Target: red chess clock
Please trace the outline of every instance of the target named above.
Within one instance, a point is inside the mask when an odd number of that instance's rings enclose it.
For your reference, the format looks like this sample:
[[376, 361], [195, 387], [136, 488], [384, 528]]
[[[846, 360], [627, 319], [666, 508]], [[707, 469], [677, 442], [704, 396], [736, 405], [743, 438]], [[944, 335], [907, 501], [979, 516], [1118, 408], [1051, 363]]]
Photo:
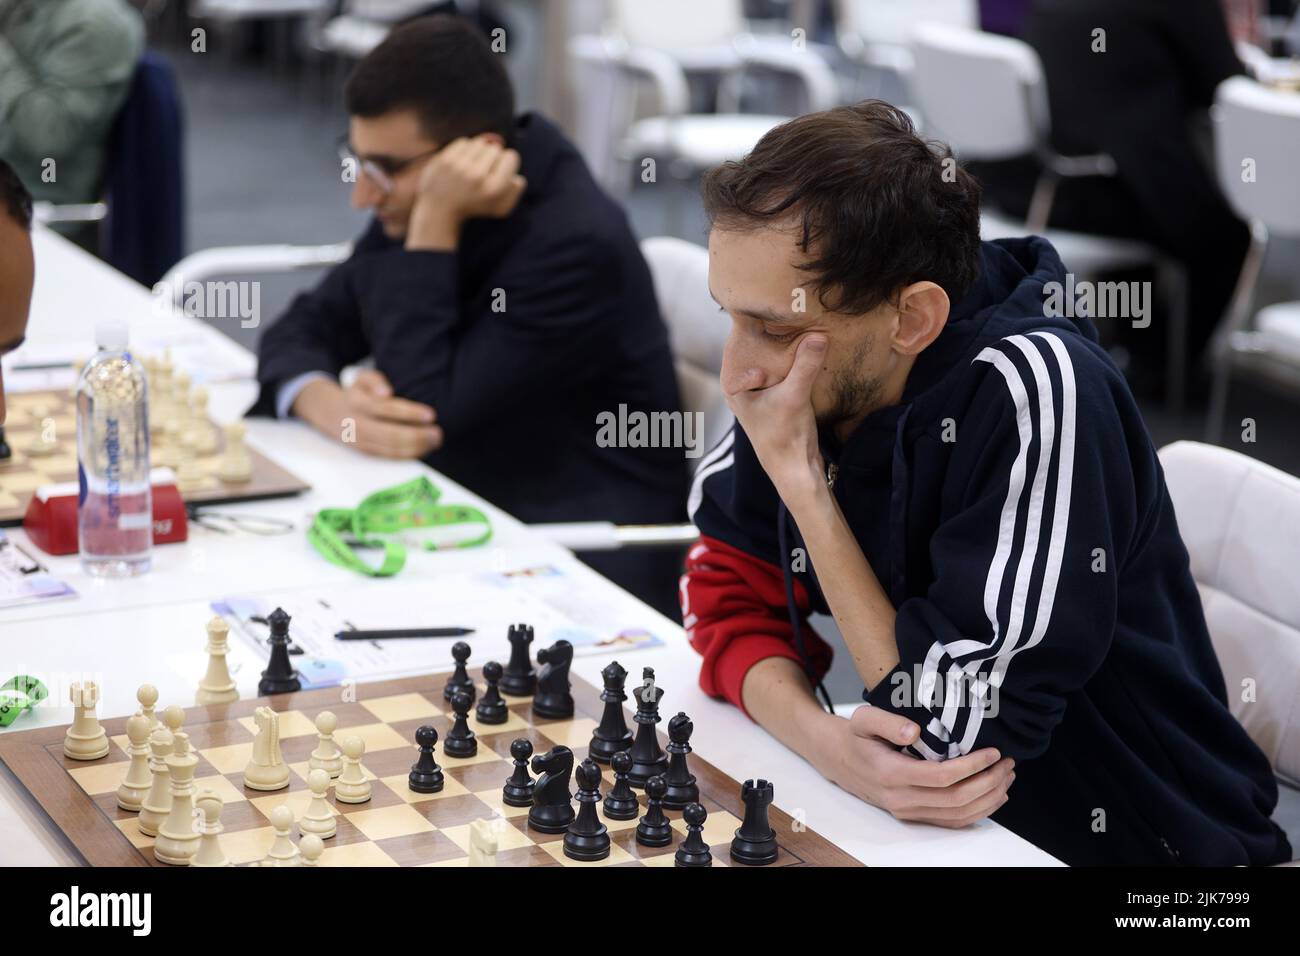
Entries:
[[[73, 482], [39, 487], [31, 498], [22, 525], [34, 545], [50, 555], [72, 554], [78, 552], [78, 485]], [[153, 541], [154, 545], [181, 542], [187, 540], [187, 515], [184, 502], [169, 472], [153, 474], [152, 482]]]

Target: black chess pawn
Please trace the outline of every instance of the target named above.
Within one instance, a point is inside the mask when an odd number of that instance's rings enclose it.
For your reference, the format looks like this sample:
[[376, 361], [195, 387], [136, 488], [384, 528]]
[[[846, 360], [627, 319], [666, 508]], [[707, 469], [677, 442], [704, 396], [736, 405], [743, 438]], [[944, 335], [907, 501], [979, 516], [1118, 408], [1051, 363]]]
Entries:
[[613, 755], [611, 763], [615, 776], [615, 782], [606, 795], [603, 804], [605, 816], [619, 821], [635, 819], [640, 811], [637, 796], [628, 783], [628, 773], [632, 764], [631, 757], [627, 751], [621, 751]]
[[565, 833], [575, 817], [569, 785], [574, 759], [573, 753], [568, 747], [557, 745], [545, 754], [535, 756], [532, 761], [533, 772], [541, 774], [535, 783], [533, 804], [527, 819], [527, 827], [548, 834]]
[[468, 695], [472, 704], [476, 696], [476, 688], [472, 680], [467, 673], [466, 664], [471, 654], [470, 644], [459, 640], [452, 646], [452, 655], [455, 662], [455, 667], [444, 688], [443, 696], [445, 701], [451, 701], [457, 692], [462, 692]]
[[712, 867], [712, 857], [710, 849], [703, 837], [703, 830], [707, 815], [705, 808], [696, 801], [686, 806], [682, 814], [687, 828], [686, 838], [678, 847], [675, 854], [675, 867]]
[[594, 731], [589, 746], [589, 755], [600, 763], [609, 763], [614, 754], [629, 749], [634, 739], [626, 721], [622, 705], [626, 698], [624, 687], [627, 671], [615, 661], [602, 670], [604, 689], [600, 697], [604, 704], [604, 710], [600, 724]]
[[666, 773], [667, 767], [667, 756], [659, 744], [655, 726], [661, 719], [659, 715], [659, 702], [664, 692], [654, 684], [654, 669], [646, 666], [643, 670], [643, 683], [632, 691], [638, 707], [633, 719], [638, 725], [635, 738], [630, 751], [633, 765], [629, 773], [629, 782], [633, 787], [642, 788], [651, 777]]
[[687, 756], [691, 751], [689, 740], [693, 730], [693, 724], [685, 713], [680, 712], [667, 723], [670, 742], [667, 747], [668, 765], [665, 776], [667, 787], [663, 802], [667, 809], [679, 810], [699, 801], [699, 789], [695, 776], [689, 772]]
[[12, 450], [6, 440], [3, 426], [0, 426], [0, 460], [9, 459], [12, 455]]
[[262, 672], [258, 687], [258, 696], [264, 696], [277, 694], [294, 693], [301, 689], [299, 675], [290, 661], [289, 652], [290, 639], [288, 633], [291, 616], [278, 607], [267, 618], [267, 622], [270, 627], [270, 637], [271, 653], [267, 669]]
[[668, 846], [672, 841], [671, 823], [662, 811], [662, 798], [666, 785], [662, 774], [649, 779], [645, 786], [647, 797], [647, 809], [645, 814], [637, 824], [635, 837], [638, 844], [653, 847]]
[[498, 689], [503, 669], [499, 662], [489, 661], [483, 666], [483, 675], [486, 682], [486, 690], [484, 696], [478, 703], [475, 711], [477, 720], [483, 724], [494, 725], [506, 723], [509, 716], [507, 704], [501, 697]]
[[412, 766], [408, 776], [408, 788], [416, 793], [437, 793], [443, 789], [444, 779], [442, 771], [435, 761], [433, 750], [438, 738], [436, 728], [425, 724], [416, 730], [415, 738], [420, 750], [417, 762]]
[[514, 762], [514, 769], [512, 774], [507, 780], [503, 788], [502, 799], [505, 805], [515, 807], [530, 807], [533, 803], [535, 784], [528, 771], [528, 762], [533, 753], [533, 744], [526, 738], [518, 738], [512, 742], [510, 749], [511, 756]]
[[594, 861], [604, 859], [609, 856], [611, 842], [607, 827], [600, 821], [596, 806], [600, 799], [599, 786], [601, 771], [595, 761], [589, 757], [577, 768], [576, 777], [578, 787], [577, 798], [579, 805], [576, 817], [566, 831], [563, 843], [563, 851], [566, 856], [579, 861]]
[[768, 780], [747, 780], [742, 786], [741, 796], [745, 806], [744, 818], [741, 827], [736, 830], [730, 846], [730, 856], [734, 861], [748, 865], [765, 865], [774, 862], [778, 856], [776, 835], [769, 823], [768, 808], [774, 797], [774, 787]]
[[539, 650], [536, 660], [544, 665], [537, 678], [532, 707], [534, 715], [544, 719], [570, 719], [574, 713], [574, 702], [570, 688], [569, 672], [573, 656], [573, 646], [566, 640], [558, 640], [550, 647]]
[[472, 701], [468, 695], [462, 692], [454, 695], [452, 699], [452, 705], [455, 717], [451, 728], [444, 743], [444, 754], [449, 757], [462, 758], [473, 757], [477, 752], [477, 738], [468, 725], [468, 714]]
[[507, 636], [511, 646], [510, 658], [503, 672], [500, 688], [503, 694], [519, 697], [528, 697], [534, 693], [536, 686], [536, 673], [533, 668], [530, 653], [530, 646], [534, 638], [534, 628], [528, 624], [510, 625]]

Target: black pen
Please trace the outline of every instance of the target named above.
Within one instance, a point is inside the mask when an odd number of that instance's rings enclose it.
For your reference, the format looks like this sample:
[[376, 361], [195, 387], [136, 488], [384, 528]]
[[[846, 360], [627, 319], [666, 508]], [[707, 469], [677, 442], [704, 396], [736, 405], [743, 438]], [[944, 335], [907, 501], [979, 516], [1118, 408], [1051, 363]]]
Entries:
[[337, 632], [335, 638], [341, 640], [381, 640], [399, 638], [436, 638], [464, 636], [474, 633], [474, 629], [462, 627], [444, 627], [440, 628], [419, 628], [384, 630], [348, 630]]

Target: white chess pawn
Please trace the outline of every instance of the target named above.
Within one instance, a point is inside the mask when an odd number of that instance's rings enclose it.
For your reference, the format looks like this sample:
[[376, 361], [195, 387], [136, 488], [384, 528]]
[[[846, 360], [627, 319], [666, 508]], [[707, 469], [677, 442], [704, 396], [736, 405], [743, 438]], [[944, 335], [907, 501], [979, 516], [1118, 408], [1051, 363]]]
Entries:
[[283, 758], [279, 735], [279, 714], [268, 707], [262, 706], [256, 709], [254, 716], [258, 729], [254, 742], [252, 755], [244, 771], [244, 785], [252, 790], [273, 791], [288, 787], [290, 774], [289, 769]]
[[342, 743], [345, 757], [344, 767], [335, 785], [335, 801], [352, 804], [363, 803], [371, 799], [372, 785], [366, 777], [361, 762], [365, 752], [365, 745], [363, 739], [357, 736], [347, 736]]
[[148, 743], [152, 728], [152, 719], [141, 714], [136, 714], [127, 720], [127, 733], [129, 740], [127, 751], [130, 760], [123, 780], [117, 790], [117, 804], [121, 809], [131, 812], [139, 812], [152, 783], [152, 773], [149, 762], [150, 748]]
[[239, 697], [235, 682], [231, 677], [227, 663], [229, 626], [221, 616], [216, 615], [207, 624], [208, 642], [206, 648], [209, 658], [207, 672], [200, 682], [196, 697], [196, 703], [202, 706], [235, 702]]
[[287, 805], [281, 804], [272, 810], [270, 820], [275, 832], [275, 838], [266, 858], [262, 862], [262, 866], [300, 866], [299, 852], [292, 839], [292, 830], [294, 822], [292, 812]]
[[235, 422], [224, 426], [225, 448], [218, 469], [217, 476], [223, 481], [230, 483], [243, 483], [252, 479], [252, 460], [245, 443], [246, 427], [243, 422]]
[[194, 389], [192, 395], [192, 415], [191, 426], [185, 438], [186, 442], [197, 454], [206, 456], [215, 453], [217, 446], [217, 437], [216, 432], [209, 418], [209, 394], [206, 388], [201, 386]]
[[197, 826], [200, 837], [199, 848], [190, 861], [190, 866], [201, 867], [224, 867], [233, 865], [226, 856], [220, 841], [220, 835], [224, 830], [220, 817], [224, 802], [218, 794], [210, 790], [199, 791], [195, 803], [202, 817]]
[[159, 861], [174, 865], [187, 865], [198, 850], [200, 835], [195, 828], [194, 775], [199, 759], [190, 748], [188, 735], [178, 731], [174, 736], [173, 752], [165, 758], [170, 774], [172, 805], [166, 818], [159, 827], [154, 846], [154, 855]]
[[215, 486], [215, 482], [210, 477], [203, 463], [193, 458], [180, 459], [179, 467], [175, 470], [177, 490], [183, 495], [194, 493]]
[[164, 708], [161, 717], [161, 722], [174, 736], [181, 731], [185, 716], [184, 709], [178, 705], [174, 704]]
[[318, 732], [318, 745], [309, 757], [309, 769], [323, 769], [332, 778], [339, 776], [343, 768], [342, 756], [333, 736], [337, 723], [337, 717], [330, 711], [322, 711], [314, 721]]
[[309, 772], [307, 781], [313, 797], [299, 824], [300, 831], [305, 834], [313, 834], [322, 839], [333, 837], [337, 831], [335, 816], [326, 798], [330, 782], [329, 774], [324, 769], [314, 769]]
[[70, 688], [70, 698], [74, 708], [74, 720], [66, 734], [64, 742], [64, 754], [71, 759], [82, 760], [93, 760], [107, 755], [109, 751], [108, 739], [94, 712], [99, 700], [99, 689], [95, 682], [73, 682]]
[[159, 697], [159, 692], [154, 685], [146, 683], [140, 686], [137, 692], [137, 699], [140, 705], [140, 713], [149, 719], [151, 724], [150, 732], [162, 726], [155, 714], [155, 707]]
[[311, 833], [305, 833], [299, 839], [300, 866], [318, 866], [320, 858], [324, 851], [324, 845], [320, 837]]
[[498, 834], [493, 821], [478, 819], [471, 823], [469, 834], [469, 854], [467, 866], [472, 867], [495, 867], [498, 848]]
[[158, 727], [150, 736], [149, 743], [151, 752], [150, 767], [153, 775], [149, 792], [143, 801], [137, 821], [138, 831], [147, 836], [156, 836], [158, 828], [169, 812], [171, 805], [170, 771], [164, 759], [172, 752], [174, 744], [173, 734], [165, 727]]

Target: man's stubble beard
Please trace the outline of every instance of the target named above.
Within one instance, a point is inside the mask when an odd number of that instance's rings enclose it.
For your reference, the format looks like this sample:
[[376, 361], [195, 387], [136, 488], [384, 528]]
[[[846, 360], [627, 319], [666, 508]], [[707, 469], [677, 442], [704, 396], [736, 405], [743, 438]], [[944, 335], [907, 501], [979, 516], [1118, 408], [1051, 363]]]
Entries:
[[823, 428], [831, 428], [844, 422], [864, 417], [878, 406], [883, 390], [883, 385], [878, 377], [865, 374], [861, 370], [874, 345], [874, 336], [868, 333], [855, 349], [850, 359], [833, 374], [832, 389], [834, 404], [829, 410], [817, 416], [817, 424]]

